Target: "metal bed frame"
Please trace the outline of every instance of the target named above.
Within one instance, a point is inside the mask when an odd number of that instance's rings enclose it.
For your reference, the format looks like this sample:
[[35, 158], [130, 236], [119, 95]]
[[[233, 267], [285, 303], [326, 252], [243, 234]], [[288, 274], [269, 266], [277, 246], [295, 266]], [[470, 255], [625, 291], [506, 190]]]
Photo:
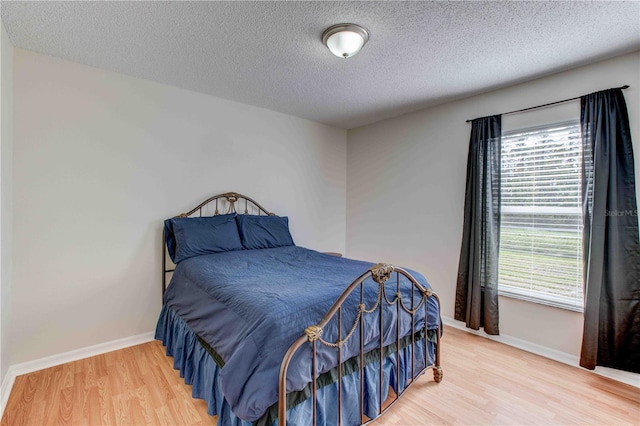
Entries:
[[[342, 367], [343, 360], [342, 346], [355, 336], [358, 330], [360, 348], [359, 357], [360, 390], [359, 401], [361, 424], [367, 424], [377, 419], [394, 405], [406, 390], [414, 384], [418, 376], [432, 367], [434, 380], [437, 384], [443, 380], [443, 372], [440, 363], [440, 344], [441, 330], [440, 326], [436, 329], [435, 358], [433, 365], [428, 365], [427, 335], [427, 299], [431, 297], [435, 299], [440, 309], [440, 300], [436, 293], [418, 283], [410, 273], [403, 269], [389, 264], [379, 263], [370, 268], [348, 286], [319, 323], [307, 327], [288, 349], [281, 363], [278, 387], [279, 396], [278, 405], [278, 426], [285, 426], [287, 414], [286, 397], [287, 393], [286, 382], [288, 367], [295, 354], [306, 344], [310, 344], [312, 356], [311, 364], [312, 372], [311, 399], [316, 401], [318, 372], [316, 363], [317, 345], [321, 344], [335, 349], [337, 353], [338, 417], [335, 424], [341, 426], [342, 397]], [[383, 337], [384, 322], [383, 305], [396, 306], [396, 351], [400, 351], [400, 316], [402, 311], [411, 317], [411, 377], [403, 388], [397, 383], [394, 399], [383, 401]], [[365, 334], [363, 316], [377, 313], [379, 317], [379, 373], [378, 390], [379, 404], [378, 415], [371, 419], [364, 414], [364, 358]], [[233, 213], [276, 216], [251, 198], [235, 192], [228, 192], [210, 197], [191, 210], [175, 217], [199, 217]], [[359, 292], [359, 302], [356, 316], [347, 334], [342, 338], [343, 306], [350, 295]], [[377, 298], [371, 307], [367, 307], [364, 302], [364, 285], [372, 285], [372, 280], [377, 286]], [[175, 270], [167, 265], [167, 251], [163, 230], [163, 263], [162, 291], [163, 297], [166, 287], [167, 275]], [[321, 337], [324, 329], [334, 318], [337, 322], [337, 340], [327, 341]], [[411, 286], [411, 300], [408, 306], [402, 298], [400, 290], [400, 276], [407, 279]], [[424, 367], [419, 371], [415, 371], [415, 344], [424, 344]], [[424, 309], [424, 327], [416, 331], [415, 316], [419, 309]], [[395, 276], [396, 291], [390, 300], [386, 284]], [[401, 372], [399, 359], [396, 363], [396, 381], [400, 382]], [[313, 401], [312, 424], [316, 425], [316, 405]], [[422, 342], [417, 342], [415, 336], [419, 331], [423, 332]], [[240, 207], [244, 200], [244, 210]]]

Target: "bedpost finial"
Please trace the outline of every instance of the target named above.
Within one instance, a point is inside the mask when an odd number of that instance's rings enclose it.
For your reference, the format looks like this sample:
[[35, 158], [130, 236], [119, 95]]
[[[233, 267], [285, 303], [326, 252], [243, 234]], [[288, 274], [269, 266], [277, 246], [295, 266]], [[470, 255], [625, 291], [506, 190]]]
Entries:
[[390, 278], [391, 274], [394, 270], [394, 266], [390, 264], [384, 263], [378, 263], [370, 268], [371, 273], [374, 281], [379, 284], [383, 284]]

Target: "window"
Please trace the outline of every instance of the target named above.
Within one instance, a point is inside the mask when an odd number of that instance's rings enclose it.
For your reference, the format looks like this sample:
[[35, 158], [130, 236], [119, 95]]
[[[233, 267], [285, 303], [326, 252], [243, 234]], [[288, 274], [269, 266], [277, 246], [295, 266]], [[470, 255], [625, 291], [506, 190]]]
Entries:
[[500, 294], [578, 311], [583, 311], [582, 220], [581, 195], [581, 161], [582, 145], [579, 122], [573, 121], [541, 127], [504, 133], [502, 139], [501, 174], [501, 230], [499, 260], [499, 286]]

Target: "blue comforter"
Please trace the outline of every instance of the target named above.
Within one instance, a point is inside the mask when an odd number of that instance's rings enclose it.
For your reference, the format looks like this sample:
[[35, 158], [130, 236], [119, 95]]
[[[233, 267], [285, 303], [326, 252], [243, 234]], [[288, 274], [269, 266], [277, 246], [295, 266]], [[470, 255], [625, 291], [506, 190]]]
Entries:
[[[234, 251], [193, 257], [178, 264], [164, 298], [164, 303], [178, 313], [194, 332], [210, 345], [225, 362], [220, 374], [222, 392], [236, 415], [246, 421], [255, 421], [278, 399], [277, 386], [280, 363], [289, 346], [301, 335], [307, 326], [318, 323], [347, 286], [371, 267], [371, 263], [336, 257], [295, 246], [268, 249]], [[301, 390], [311, 379], [310, 348], [304, 347], [292, 361], [288, 376], [288, 391]], [[337, 365], [337, 350], [330, 350], [318, 344], [318, 373], [326, 372]], [[360, 294], [356, 292], [349, 298], [351, 309], [342, 309], [342, 337], [348, 332], [356, 315]], [[370, 327], [365, 337], [365, 350], [379, 346], [378, 316], [377, 312], [365, 316], [365, 321], [376, 325]], [[358, 332], [343, 348], [342, 361], [356, 355], [359, 351]], [[439, 319], [436, 302], [430, 297], [428, 307], [428, 328], [434, 329], [438, 327]], [[364, 298], [367, 308], [372, 307], [377, 296], [377, 284], [367, 280]], [[334, 341], [337, 335], [337, 321], [332, 321], [324, 330], [323, 339]], [[383, 341], [386, 346], [396, 341], [396, 327], [386, 327], [383, 331]], [[401, 313], [401, 336], [411, 333], [411, 321], [409, 316]], [[412, 302], [410, 285], [401, 285], [404, 302], [408, 305]], [[388, 298], [393, 299], [397, 285], [394, 277], [386, 285]], [[384, 323], [396, 317], [396, 307], [383, 311]], [[424, 309], [420, 309], [415, 322], [415, 330], [424, 325]], [[410, 271], [421, 285], [428, 286], [424, 276]]]

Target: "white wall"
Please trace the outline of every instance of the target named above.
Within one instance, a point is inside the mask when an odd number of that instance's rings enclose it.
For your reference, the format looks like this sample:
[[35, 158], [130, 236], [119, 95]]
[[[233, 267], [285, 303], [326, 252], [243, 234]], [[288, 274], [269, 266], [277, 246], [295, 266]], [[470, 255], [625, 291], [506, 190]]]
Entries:
[[12, 175], [13, 105], [13, 47], [5, 31], [3, 24], [0, 21], [0, 382], [4, 379], [9, 366], [8, 359], [8, 332], [10, 309], [9, 303], [11, 292], [12, 250], [11, 237], [12, 233], [11, 224]]
[[[353, 130], [348, 132], [347, 189], [347, 254], [351, 257], [396, 263], [421, 271], [442, 298], [443, 315], [453, 318], [456, 281], [462, 234], [465, 182], [470, 126], [465, 120], [533, 106], [627, 84], [632, 87], [624, 91], [628, 107], [636, 161], [636, 178], [640, 179], [640, 52], [630, 54], [514, 86], [409, 114]], [[500, 333], [573, 355], [579, 355], [582, 330], [582, 314], [522, 301], [500, 297]], [[640, 180], [636, 187], [640, 194]]]
[[288, 216], [296, 244], [324, 251], [344, 251], [346, 216], [346, 131], [294, 117], [61, 60], [16, 48], [14, 55], [14, 289], [9, 337], [12, 364], [152, 331], [161, 306], [161, 220], [190, 209], [205, 198], [223, 191], [236, 191], [252, 197], [275, 213]]

